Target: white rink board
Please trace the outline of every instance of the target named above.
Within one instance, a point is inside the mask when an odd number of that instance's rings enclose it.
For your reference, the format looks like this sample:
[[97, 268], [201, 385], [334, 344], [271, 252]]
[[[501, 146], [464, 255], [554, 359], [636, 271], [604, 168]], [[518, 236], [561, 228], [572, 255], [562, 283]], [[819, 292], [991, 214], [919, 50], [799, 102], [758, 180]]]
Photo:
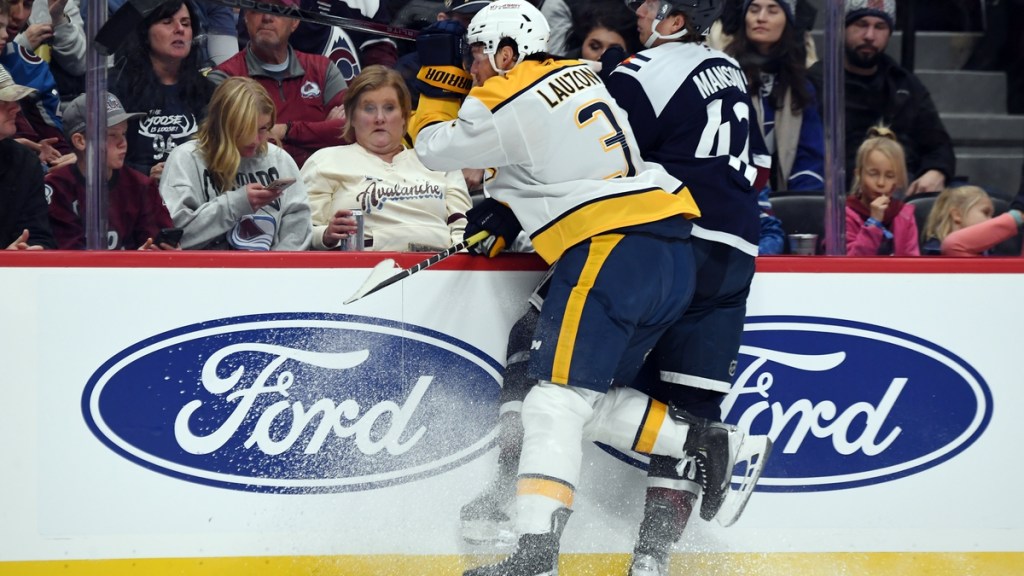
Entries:
[[[418, 326], [478, 349], [499, 363], [504, 361], [506, 337], [540, 271], [427, 271], [345, 308], [340, 302], [358, 287], [368, 269], [62, 268], [0, 268], [3, 365], [7, 375], [5, 401], [0, 404], [0, 448], [5, 457], [0, 492], [5, 495], [0, 533], [0, 561], [136, 558], [407, 554], [444, 555], [466, 552], [458, 537], [458, 511], [491, 477], [496, 450], [486, 450], [453, 467], [411, 481], [353, 491], [320, 493], [264, 493], [206, 484], [161, 472], [117, 453], [90, 429], [82, 405], [88, 382], [110, 358], [152, 337], [203, 322], [253, 315], [352, 315]], [[828, 328], [862, 335], [879, 326], [885, 333], [878, 362], [869, 368], [885, 382], [861, 380], [868, 367], [851, 366], [855, 351], [815, 350], [814, 354], [845, 352], [849, 361], [821, 373], [824, 398], [834, 390], [836, 415], [856, 404], [879, 425], [868, 446], [894, 470], [893, 478], [873, 479], [871, 466], [846, 471], [846, 459], [834, 455], [835, 469], [855, 484], [837, 489], [758, 492], [739, 523], [727, 529], [694, 518], [682, 545], [683, 549], [719, 552], [1024, 552], [1024, 496], [1014, 486], [1024, 467], [1014, 455], [1015, 439], [1024, 438], [1024, 422], [1016, 416], [1024, 401], [1019, 332], [1024, 315], [1015, 304], [1024, 290], [1024, 274], [829, 274], [760, 272], [756, 278], [747, 316], [826, 319], [853, 324]], [[591, 445], [585, 453], [583, 480], [562, 548], [566, 553], [624, 553], [631, 549], [643, 499], [643, 473]], [[911, 429], [922, 403], [905, 407], [900, 400], [922, 398], [913, 375], [897, 395], [889, 381], [907, 378], [925, 350], [949, 352], [960, 367], [983, 382], [981, 414], [965, 415], [961, 388], [936, 384], [928, 408], [938, 424], [947, 410], [966, 429], [975, 424], [978, 433], [950, 450], [960, 431], [937, 425], [934, 432]], [[884, 440], [912, 435], [950, 437], [925, 448], [920, 471], [905, 472], [906, 463], [885, 453]], [[785, 410], [802, 397], [785, 395], [786, 371], [772, 370], [775, 386], [742, 395]], [[787, 454], [782, 453], [794, 432], [787, 430], [776, 448], [780, 458], [799, 468], [802, 450], [822, 450], [813, 430]], [[839, 425], [828, 426], [828, 401], [817, 397], [806, 401], [817, 407], [832, 438], [853, 433]], [[767, 340], [786, 348], [784, 329]], [[904, 335], [912, 336], [913, 352], [903, 352]], [[395, 380], [415, 380], [415, 375], [396, 370]], [[886, 390], [896, 398], [888, 409], [882, 406]]]

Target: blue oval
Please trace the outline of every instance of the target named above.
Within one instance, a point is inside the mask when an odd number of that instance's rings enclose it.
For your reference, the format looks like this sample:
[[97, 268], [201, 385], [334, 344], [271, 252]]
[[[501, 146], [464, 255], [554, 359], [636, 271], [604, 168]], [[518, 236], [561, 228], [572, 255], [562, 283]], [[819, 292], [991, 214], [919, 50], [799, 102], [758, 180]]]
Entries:
[[951, 352], [919, 337], [879, 326], [836, 319], [788, 316], [747, 318], [734, 387], [722, 407], [727, 421], [736, 422], [754, 434], [769, 434], [775, 445], [757, 489], [772, 491], [820, 491], [875, 484], [921, 472], [956, 456], [980, 437], [992, 417], [992, 391], [975, 369]]
[[431, 476], [471, 460], [490, 447], [495, 437], [496, 406], [500, 387], [500, 365], [478, 349], [433, 330], [379, 319], [344, 315], [288, 313], [225, 318], [179, 328], [135, 344], [106, 361], [90, 378], [82, 397], [83, 414], [92, 432], [115, 452], [147, 468], [193, 482], [246, 491], [311, 493], [365, 490]]

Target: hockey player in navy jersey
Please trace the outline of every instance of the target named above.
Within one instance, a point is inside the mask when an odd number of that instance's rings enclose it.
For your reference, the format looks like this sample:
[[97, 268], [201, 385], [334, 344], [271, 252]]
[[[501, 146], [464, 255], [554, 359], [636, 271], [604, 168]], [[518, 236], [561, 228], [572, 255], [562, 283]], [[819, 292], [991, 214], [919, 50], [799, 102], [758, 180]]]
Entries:
[[[467, 571], [471, 576], [531, 576], [556, 574], [560, 536], [571, 509], [580, 474], [583, 440], [598, 440], [621, 449], [697, 460], [705, 471], [704, 482], [716, 494], [729, 484], [737, 429], [690, 415], [630, 388], [610, 387], [614, 381], [631, 382], [648, 350], [685, 312], [694, 282], [689, 219], [699, 214], [685, 186], [656, 165], [640, 158], [628, 122], [595, 73], [579, 61], [555, 59], [544, 53], [549, 28], [540, 12], [525, 0], [505, 0], [488, 5], [473, 18], [467, 36], [472, 56], [471, 74], [481, 77], [480, 69], [495, 72], [471, 90], [463, 103], [436, 97], [464, 92], [471, 82], [461, 70], [457, 36], [425, 33], [417, 40], [423, 68], [417, 77], [426, 84], [411, 131], [424, 164], [436, 170], [496, 167], [487, 188], [492, 197], [467, 214], [469, 236], [482, 229], [492, 236], [476, 250], [493, 257], [523, 229], [529, 235], [539, 255], [555, 265], [534, 334], [528, 375], [537, 381], [522, 403], [523, 447], [519, 465], [516, 502], [517, 549], [504, 561]], [[523, 118], [540, 120], [523, 126]]]
[[[732, 385], [760, 233], [758, 191], [767, 179], [771, 162], [757, 126], [743, 71], [732, 58], [705, 45], [703, 39], [722, 9], [722, 0], [648, 0], [629, 3], [636, 11], [641, 40], [647, 48], [625, 60], [607, 78], [608, 89], [627, 112], [644, 160], [660, 163], [689, 187], [703, 214], [693, 222], [693, 244], [697, 265], [697, 285], [693, 301], [684, 318], [664, 335], [652, 355], [650, 394], [708, 420], [721, 420], [720, 403]], [[701, 489], [698, 467], [656, 454], [649, 465], [645, 512], [630, 569], [631, 576], [667, 576], [670, 549], [680, 537]], [[708, 521], [708, 495], [705, 491], [701, 505], [701, 516]]]

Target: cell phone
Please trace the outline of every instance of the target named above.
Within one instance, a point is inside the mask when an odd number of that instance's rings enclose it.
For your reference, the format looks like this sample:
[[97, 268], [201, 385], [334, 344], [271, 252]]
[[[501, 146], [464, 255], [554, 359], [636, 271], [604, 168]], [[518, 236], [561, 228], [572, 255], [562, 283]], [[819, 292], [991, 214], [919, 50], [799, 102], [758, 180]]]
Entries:
[[163, 244], [167, 244], [171, 246], [176, 246], [180, 243], [183, 236], [183, 228], [162, 228], [153, 243], [157, 245]]
[[278, 192], [282, 192], [290, 186], [295, 183], [296, 179], [294, 178], [283, 178], [275, 180], [267, 185], [266, 184], [266, 188]]

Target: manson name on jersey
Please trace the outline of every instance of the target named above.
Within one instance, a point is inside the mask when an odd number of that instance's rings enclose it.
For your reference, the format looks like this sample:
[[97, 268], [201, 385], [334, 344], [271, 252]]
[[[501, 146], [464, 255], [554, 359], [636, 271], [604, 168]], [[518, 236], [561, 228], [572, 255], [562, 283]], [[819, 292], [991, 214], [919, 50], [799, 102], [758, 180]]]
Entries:
[[694, 77], [694, 81], [700, 91], [702, 98], [707, 99], [713, 94], [724, 89], [735, 86], [745, 93], [747, 92], [746, 83], [745, 79], [741, 70], [732, 66], [721, 65], [723, 66], [715, 66], [702, 71]]
[[535, 91], [552, 109], [556, 107], [563, 101], [578, 92], [590, 87], [603, 84], [599, 77], [586, 66], [574, 66], [541, 83]]

